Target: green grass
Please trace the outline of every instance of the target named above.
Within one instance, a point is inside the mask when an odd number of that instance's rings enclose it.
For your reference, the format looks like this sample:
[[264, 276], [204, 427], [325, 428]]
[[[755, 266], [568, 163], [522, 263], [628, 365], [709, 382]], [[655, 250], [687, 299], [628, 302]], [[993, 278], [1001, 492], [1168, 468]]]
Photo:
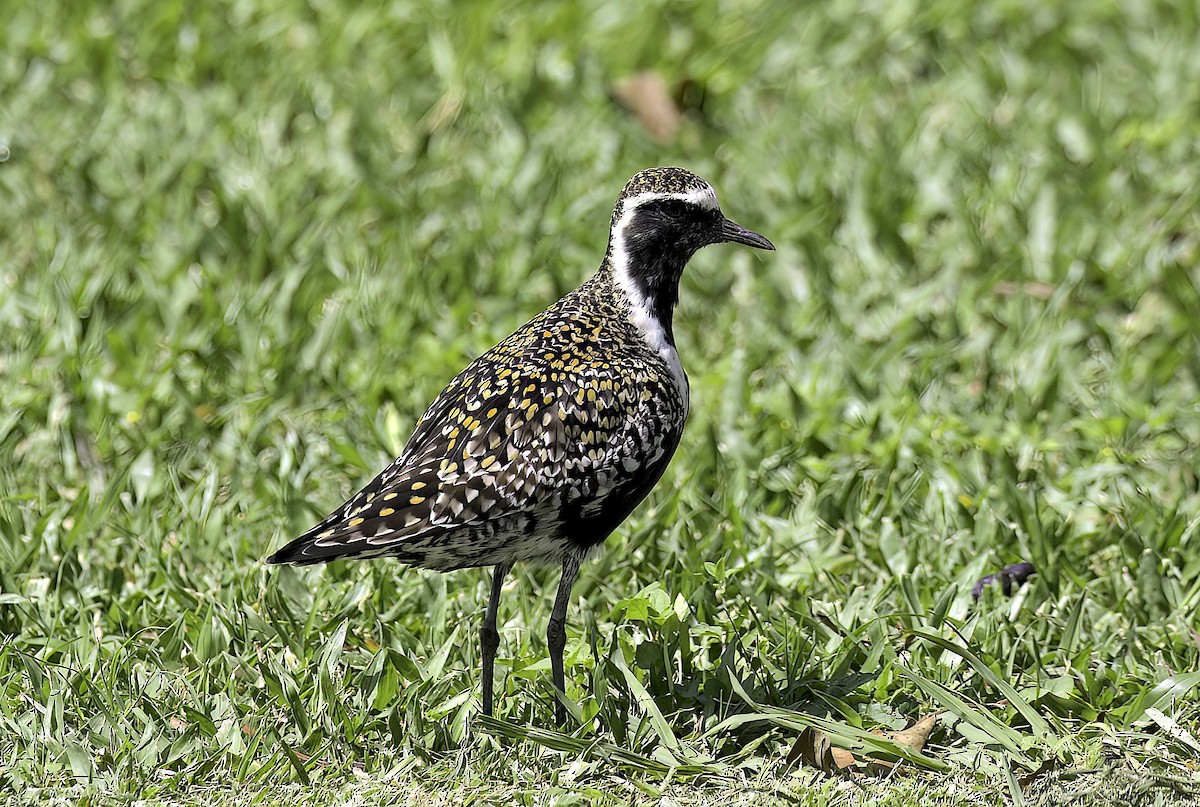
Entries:
[[[0, 36], [0, 798], [32, 802], [331, 803], [678, 803], [1078, 804], [1099, 798], [1200, 799], [1200, 478], [1200, 22], [1195, 4], [991, 2], [569, 4], [269, 1], [79, 4], [48, 0], [8, 9]], [[519, 568], [504, 595], [497, 720], [479, 718], [477, 629], [487, 592], [481, 572], [435, 575], [386, 562], [268, 570], [261, 558], [341, 502], [396, 454], [428, 400], [468, 361], [595, 270], [615, 193], [632, 172], [654, 164], [683, 164], [714, 182], [728, 215], [774, 240], [776, 254], [713, 247], [696, 258], [684, 280], [675, 331], [693, 384], [689, 431], [662, 485], [583, 572], [569, 616], [568, 685], [584, 724], [570, 735], [554, 731], [544, 632], [556, 570]], [[870, 730], [899, 728], [935, 711], [940, 721], [923, 754], [886, 779], [852, 782], [784, 764], [802, 728], [820, 726], [842, 747], [901, 753]], [[676, 141], [659, 146], [610, 97], [616, 80], [646, 68], [683, 87], [687, 111]], [[1034, 561], [1040, 574], [1010, 600], [991, 589], [973, 610], [972, 581], [1017, 559]]]

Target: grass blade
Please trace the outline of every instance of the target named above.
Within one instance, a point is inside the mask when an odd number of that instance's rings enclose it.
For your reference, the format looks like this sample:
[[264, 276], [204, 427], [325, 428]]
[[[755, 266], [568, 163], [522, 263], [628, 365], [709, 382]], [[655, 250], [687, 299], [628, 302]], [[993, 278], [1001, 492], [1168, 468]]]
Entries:
[[1054, 732], [1033, 706], [1024, 699], [1012, 685], [1002, 679], [972, 651], [931, 632], [920, 629], [914, 629], [909, 632], [963, 658], [972, 668], [978, 674], [1016, 709], [1028, 722], [1034, 734], [1040, 738], [1052, 736]]

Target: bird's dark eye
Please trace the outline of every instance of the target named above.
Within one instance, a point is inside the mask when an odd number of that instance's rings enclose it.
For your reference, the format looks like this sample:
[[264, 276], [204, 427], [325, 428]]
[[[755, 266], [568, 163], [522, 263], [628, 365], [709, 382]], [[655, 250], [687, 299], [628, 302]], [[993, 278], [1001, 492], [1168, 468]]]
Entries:
[[675, 199], [663, 199], [652, 201], [643, 205], [642, 209], [657, 217], [678, 220], [688, 218], [694, 213], [694, 205]]

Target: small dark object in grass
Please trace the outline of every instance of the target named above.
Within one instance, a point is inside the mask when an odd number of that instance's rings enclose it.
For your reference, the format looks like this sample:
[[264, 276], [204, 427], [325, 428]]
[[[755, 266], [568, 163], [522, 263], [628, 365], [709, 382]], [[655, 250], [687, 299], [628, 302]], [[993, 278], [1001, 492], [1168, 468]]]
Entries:
[[1018, 587], [1024, 584], [1028, 578], [1037, 572], [1035, 566], [1027, 561], [1008, 566], [998, 572], [985, 576], [977, 581], [971, 592], [973, 599], [977, 601], [981, 596], [986, 586], [998, 580], [1000, 581], [1004, 595], [1009, 597], [1013, 593], [1014, 583]]

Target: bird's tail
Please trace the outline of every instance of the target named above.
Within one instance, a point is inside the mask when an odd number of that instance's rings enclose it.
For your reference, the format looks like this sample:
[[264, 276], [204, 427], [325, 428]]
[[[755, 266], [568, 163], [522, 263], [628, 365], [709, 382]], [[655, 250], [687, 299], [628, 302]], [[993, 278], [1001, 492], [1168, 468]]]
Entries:
[[363, 542], [341, 543], [319, 543], [317, 535], [311, 531], [290, 542], [267, 558], [266, 563], [275, 565], [288, 564], [305, 566], [325, 563], [334, 560], [376, 557], [385, 553], [382, 549], [370, 546]]
[[311, 539], [303, 536], [292, 541], [265, 559], [268, 564], [279, 565], [283, 564], [310, 565], [326, 561], [332, 558], [321, 558], [311, 555], [305, 555], [305, 549], [311, 548]]

